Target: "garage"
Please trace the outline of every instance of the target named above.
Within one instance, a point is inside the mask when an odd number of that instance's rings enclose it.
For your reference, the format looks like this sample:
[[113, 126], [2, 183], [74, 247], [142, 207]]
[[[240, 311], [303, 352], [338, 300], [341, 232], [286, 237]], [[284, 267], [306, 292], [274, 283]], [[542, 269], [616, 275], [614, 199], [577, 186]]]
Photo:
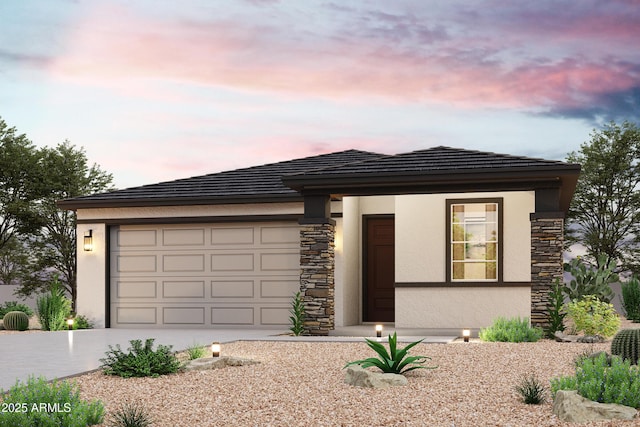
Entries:
[[299, 225], [295, 222], [135, 225], [110, 226], [109, 260], [110, 270], [109, 302], [111, 327], [124, 328], [211, 328], [256, 327], [271, 328], [288, 327], [291, 298], [299, 288], [300, 262]]

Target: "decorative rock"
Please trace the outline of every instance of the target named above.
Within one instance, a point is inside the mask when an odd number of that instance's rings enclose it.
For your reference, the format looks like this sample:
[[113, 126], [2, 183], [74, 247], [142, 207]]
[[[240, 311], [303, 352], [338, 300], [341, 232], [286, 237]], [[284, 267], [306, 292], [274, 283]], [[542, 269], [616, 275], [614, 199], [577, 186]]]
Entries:
[[579, 337], [580, 336], [574, 335], [567, 335], [565, 334], [561, 331], [555, 331], [554, 334], [555, 340], [558, 342], [577, 342]]
[[253, 360], [227, 356], [216, 358], [201, 358], [188, 361], [184, 368], [187, 370], [204, 370], [224, 368], [230, 366], [241, 366], [257, 364], [261, 362]]
[[605, 341], [604, 338], [601, 337], [597, 335], [587, 335], [579, 337], [577, 341], [581, 343], [601, 343]]
[[637, 410], [633, 408], [622, 405], [614, 404], [605, 404], [591, 401], [579, 395], [577, 391], [561, 390], [557, 392], [553, 405], [553, 413], [562, 421], [583, 423], [584, 422], [615, 419], [629, 420], [634, 419], [637, 415]]
[[387, 373], [374, 372], [363, 369], [360, 365], [353, 365], [346, 368], [345, 383], [355, 386], [373, 388], [387, 388], [391, 386], [402, 386], [407, 384], [407, 379], [402, 375]]

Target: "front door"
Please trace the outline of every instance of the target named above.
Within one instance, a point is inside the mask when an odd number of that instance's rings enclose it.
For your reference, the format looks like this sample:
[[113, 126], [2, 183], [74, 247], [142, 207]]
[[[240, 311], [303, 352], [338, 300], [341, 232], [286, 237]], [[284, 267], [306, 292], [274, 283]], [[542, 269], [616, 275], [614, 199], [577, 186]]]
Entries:
[[395, 318], [394, 310], [395, 306], [395, 291], [394, 287], [395, 279], [395, 265], [394, 218], [389, 216], [379, 217], [365, 217], [364, 280], [364, 305], [363, 322], [394, 322]]

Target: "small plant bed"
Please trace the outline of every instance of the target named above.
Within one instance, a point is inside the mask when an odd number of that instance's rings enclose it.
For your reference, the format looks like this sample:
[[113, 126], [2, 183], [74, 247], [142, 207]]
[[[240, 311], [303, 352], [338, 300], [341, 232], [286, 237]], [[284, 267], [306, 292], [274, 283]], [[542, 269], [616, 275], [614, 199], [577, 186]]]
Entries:
[[118, 344], [116, 347], [110, 346], [105, 358], [101, 359], [103, 373], [107, 375], [114, 375], [126, 378], [133, 377], [153, 377], [180, 372], [184, 367], [183, 363], [173, 354], [171, 350], [172, 346], [159, 345], [155, 351], [153, 348], [154, 339], [147, 339], [143, 345], [142, 340], [131, 340], [129, 349], [127, 353], [123, 352]]
[[515, 343], [526, 342], [536, 342], [540, 340], [545, 333], [539, 328], [529, 326], [529, 318], [508, 318], [498, 317], [491, 326], [480, 330], [479, 337], [482, 341], [493, 342], [511, 342]]

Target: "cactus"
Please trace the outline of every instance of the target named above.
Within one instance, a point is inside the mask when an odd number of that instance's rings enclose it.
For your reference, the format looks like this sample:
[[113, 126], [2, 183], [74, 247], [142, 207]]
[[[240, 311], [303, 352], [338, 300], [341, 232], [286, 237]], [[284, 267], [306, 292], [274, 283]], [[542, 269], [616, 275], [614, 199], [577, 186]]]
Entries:
[[614, 337], [611, 344], [611, 354], [620, 356], [624, 359], [628, 359], [631, 364], [637, 365], [638, 363], [640, 348], [640, 329], [622, 329]]
[[4, 316], [3, 320], [3, 324], [6, 330], [11, 330], [23, 331], [29, 328], [29, 318], [24, 312], [18, 311], [11, 311]]

